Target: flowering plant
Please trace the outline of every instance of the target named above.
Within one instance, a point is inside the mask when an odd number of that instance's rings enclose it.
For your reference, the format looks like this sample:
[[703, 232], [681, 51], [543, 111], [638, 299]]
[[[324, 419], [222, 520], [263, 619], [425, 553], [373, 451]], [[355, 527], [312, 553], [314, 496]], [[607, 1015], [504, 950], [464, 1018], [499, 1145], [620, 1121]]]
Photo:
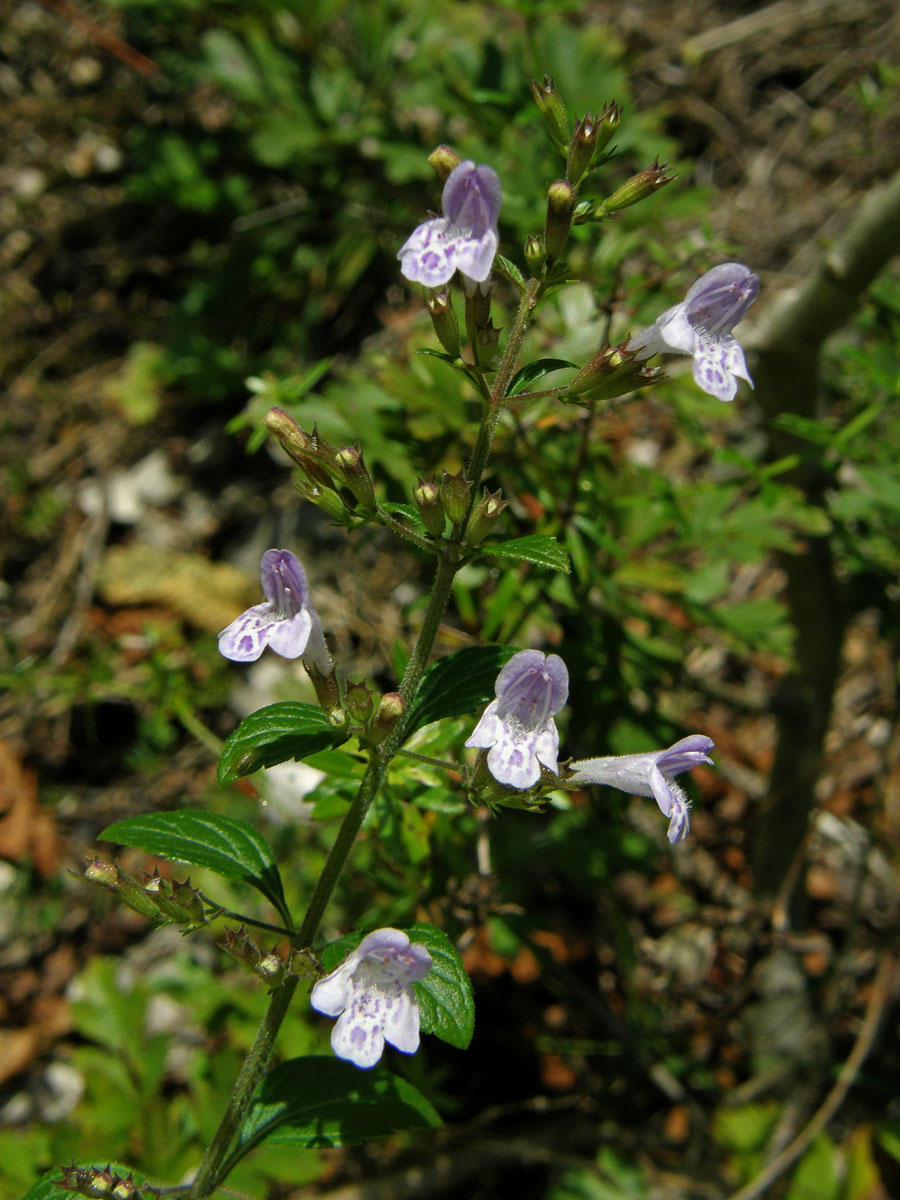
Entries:
[[[550, 79], [532, 88], [566, 172], [548, 187], [542, 232], [529, 237], [522, 255], [525, 271], [500, 255], [501, 174], [443, 147], [431, 157], [443, 185], [442, 214], [417, 226], [397, 251], [403, 278], [426, 289], [426, 307], [444, 352], [430, 351], [463, 382], [480, 413], [465, 468], [419, 480], [408, 505], [389, 502], [357, 445], [334, 446], [279, 405], [263, 421], [299, 470], [298, 491], [350, 532], [381, 525], [434, 564], [432, 583], [399, 681], [381, 695], [367, 682], [351, 682], [346, 664], [334, 662], [303, 565], [292, 549], [269, 549], [259, 563], [264, 600], [236, 616], [219, 635], [220, 654], [239, 665], [257, 661], [266, 649], [303, 665], [318, 703], [280, 701], [250, 714], [228, 738], [219, 761], [219, 781], [226, 785], [263, 767], [309, 758], [354, 785], [302, 915], [296, 920], [272, 846], [247, 822], [215, 813], [180, 810], [121, 820], [104, 832], [107, 839], [202, 867], [264, 896], [277, 921], [224, 909], [185, 881], [172, 884], [161, 873], [142, 886], [115, 863], [93, 860], [86, 875], [138, 910], [194, 931], [226, 916], [239, 922], [219, 944], [269, 987], [269, 1006], [218, 1127], [184, 1195], [192, 1200], [210, 1196], [258, 1141], [290, 1125], [294, 1145], [319, 1146], [325, 1114], [335, 1122], [329, 1145], [436, 1123], [439, 1119], [423, 1093], [379, 1063], [393, 1053], [414, 1054], [425, 1031], [463, 1050], [474, 1034], [474, 999], [461, 954], [444, 931], [424, 922], [323, 940], [325, 918], [363, 827], [393, 804], [393, 777], [404, 762], [446, 773], [458, 805], [531, 808], [599, 783], [655, 799], [669, 822], [670, 843], [688, 835], [690, 802], [673, 777], [709, 760], [710, 738], [692, 733], [665, 750], [560, 763], [557, 723], [569, 699], [570, 669], [557, 653], [474, 643], [430, 662], [460, 569], [482, 556], [542, 571], [569, 572], [569, 552], [551, 533], [504, 539], [502, 528], [510, 502], [483, 486], [498, 425], [527, 404], [577, 404], [586, 409], [659, 383], [662, 377], [641, 365], [652, 354], [670, 350], [693, 355], [697, 384], [723, 399], [733, 399], [739, 377], [749, 379], [742, 351], [730, 332], [757, 295], [758, 279], [747, 268], [731, 262], [712, 269], [646, 331], [595, 353], [567, 384], [537, 389], [542, 376], [575, 364], [556, 359], [520, 363], [534, 313], [568, 278], [563, 258], [574, 227], [607, 220], [672, 181], [658, 162], [623, 183], [603, 202], [581, 200], [582, 186], [610, 157], [605, 149], [622, 116], [614, 103], [578, 122], [571, 134], [565, 106]], [[305, 1055], [269, 1069], [274, 1041], [294, 996], [308, 985], [311, 1010], [336, 1020], [329, 1037], [335, 1058]], [[438, 758], [410, 745], [419, 729], [463, 718], [467, 725], [447, 734]], [[509, 283], [517, 306], [505, 333], [495, 323], [493, 271]], [[91, 1196], [101, 1186], [72, 1167], [65, 1180]], [[464, 340], [450, 285], [461, 276]], [[266, 950], [247, 931], [248, 924], [279, 939]], [[299, 1108], [312, 1113], [306, 1134], [296, 1133]], [[325, 1036], [311, 1019], [309, 1037]], [[380, 1102], [359, 1113], [372, 1093]], [[574, 704], [590, 703], [584, 689]]]

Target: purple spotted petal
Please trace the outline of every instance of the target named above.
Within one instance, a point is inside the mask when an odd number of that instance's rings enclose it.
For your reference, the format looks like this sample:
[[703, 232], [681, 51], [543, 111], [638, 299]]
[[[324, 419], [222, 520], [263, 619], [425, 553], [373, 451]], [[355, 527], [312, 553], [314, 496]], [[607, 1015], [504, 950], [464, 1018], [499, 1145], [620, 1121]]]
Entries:
[[488, 769], [497, 781], [510, 787], [525, 790], [539, 782], [541, 774], [540, 767], [535, 751], [536, 735], [532, 733], [525, 733], [518, 735], [504, 726], [500, 737], [490, 749], [487, 758]]
[[273, 629], [278, 626], [280, 619], [274, 614], [270, 604], [264, 603], [250, 608], [243, 613], [218, 635], [218, 644], [219, 652], [228, 659], [239, 662], [252, 662], [258, 659], [269, 642]]
[[458, 238], [449, 232], [449, 223], [443, 219], [433, 219], [417, 227], [401, 248], [397, 256], [401, 262], [401, 272], [410, 281], [420, 283], [429, 288], [437, 288], [448, 282], [456, 271]]

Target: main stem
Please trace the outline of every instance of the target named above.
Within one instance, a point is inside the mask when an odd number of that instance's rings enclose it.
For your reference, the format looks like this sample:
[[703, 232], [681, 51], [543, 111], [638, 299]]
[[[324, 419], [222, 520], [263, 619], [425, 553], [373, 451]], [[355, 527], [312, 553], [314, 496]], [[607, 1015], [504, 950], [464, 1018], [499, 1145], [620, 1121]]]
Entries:
[[[465, 476], [472, 484], [468, 513], [456, 539], [447, 542], [437, 568], [425, 616], [398, 690], [404, 702], [404, 711], [384, 742], [374, 750], [354, 801], [345, 816], [311, 898], [301, 926], [292, 944], [297, 949], [310, 948], [335, 886], [366, 815], [384, 780], [389, 764], [406, 736], [412, 701], [424, 674], [459, 564], [461, 544], [486, 463], [507, 390], [539, 291], [539, 282], [533, 279], [522, 299], [486, 406]], [[278, 1031], [299, 983], [299, 976], [289, 974], [275, 992], [237, 1080], [225, 1114], [203, 1158], [190, 1190], [191, 1200], [202, 1200], [216, 1189], [223, 1163], [266, 1069]]]

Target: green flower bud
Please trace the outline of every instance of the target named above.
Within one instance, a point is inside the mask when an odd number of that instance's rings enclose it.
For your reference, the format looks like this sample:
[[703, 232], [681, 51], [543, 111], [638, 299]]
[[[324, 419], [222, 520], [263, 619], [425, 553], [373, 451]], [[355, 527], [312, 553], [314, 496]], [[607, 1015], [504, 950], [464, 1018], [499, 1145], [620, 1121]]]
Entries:
[[425, 301], [438, 339], [446, 352], [453, 358], [458, 358], [460, 353], [460, 337], [458, 321], [449, 294], [445, 289], [439, 292], [429, 292]]
[[545, 74], [541, 83], [533, 78], [529, 80], [532, 95], [545, 121], [553, 144], [565, 155], [569, 141], [569, 123], [565, 105], [551, 77]]
[[593, 400], [611, 399], [656, 382], [662, 377], [660, 372], [647, 367], [645, 362], [636, 360], [636, 352], [628, 349], [627, 340], [614, 346], [607, 346], [583, 367], [568, 387], [568, 397], [582, 403], [582, 398]]
[[344, 473], [344, 482], [365, 511], [373, 512], [377, 506], [372, 478], [364, 462], [362, 452], [358, 444], [353, 447], [342, 447], [337, 451], [336, 461]]
[[190, 887], [190, 882], [173, 884], [159, 874], [158, 868], [154, 868], [154, 872], [147, 876], [144, 892], [162, 914], [174, 923], [187, 926], [194, 926], [206, 923], [205, 912], [197, 891]]
[[371, 716], [374, 706], [374, 695], [371, 689], [363, 682], [354, 683], [348, 680], [345, 687], [344, 704], [351, 718], [355, 723], [365, 726]]
[[414, 499], [427, 532], [434, 537], [439, 537], [443, 535], [445, 522], [445, 513], [439, 489], [434, 480], [424, 481], [420, 478], [413, 494]]
[[549, 187], [544, 239], [547, 262], [552, 265], [563, 251], [572, 223], [572, 217], [577, 198], [574, 187], [566, 180], [558, 180]]
[[295, 484], [295, 488], [302, 497], [325, 511], [336, 521], [341, 524], [347, 524], [350, 516], [346, 505], [336, 491], [329, 486], [319, 485], [302, 480], [298, 480]]
[[383, 694], [369, 731], [369, 738], [374, 745], [380, 745], [387, 737], [405, 711], [404, 701], [397, 691]]
[[660, 163], [655, 159], [651, 167], [635, 175], [602, 202], [601, 207], [607, 215], [639, 202], [674, 180], [678, 176], [666, 174], [668, 163]]
[[462, 471], [452, 475], [444, 470], [440, 490], [444, 508], [452, 523], [457, 526], [463, 521], [468, 510], [469, 496], [472, 487], [471, 482], [465, 479]]
[[543, 237], [539, 236], [529, 236], [524, 247], [524, 254], [527, 266], [533, 275], [540, 277], [547, 259], [546, 250]]
[[138, 882], [122, 870], [117, 863], [111, 863], [106, 860], [88, 855], [86, 859], [86, 868], [83, 876], [75, 876], [114, 892], [124, 904], [145, 917], [154, 918], [159, 917], [159, 910]]
[[503, 510], [508, 506], [508, 502], [501, 499], [501, 490], [491, 494], [485, 487], [482, 499], [478, 503], [473, 510], [466, 536], [466, 542], [470, 545], [478, 545], [495, 527]]
[[263, 419], [263, 426], [276, 436], [287, 453], [299, 465], [303, 465], [302, 458], [308, 453], [311, 444], [309, 436], [302, 429], [296, 421], [284, 410], [278, 407], [274, 407], [268, 411]]

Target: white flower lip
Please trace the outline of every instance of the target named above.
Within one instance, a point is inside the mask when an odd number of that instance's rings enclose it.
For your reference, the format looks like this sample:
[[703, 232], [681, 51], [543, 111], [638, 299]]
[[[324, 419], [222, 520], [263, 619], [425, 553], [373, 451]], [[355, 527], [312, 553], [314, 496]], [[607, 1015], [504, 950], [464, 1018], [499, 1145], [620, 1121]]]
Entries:
[[730, 262], [713, 268], [698, 279], [689, 289], [681, 303], [665, 311], [654, 324], [630, 339], [628, 349], [636, 351], [639, 362], [660, 353], [690, 354], [693, 358], [693, 373], [695, 381], [701, 389], [725, 402], [731, 402], [737, 393], [738, 379], [744, 379], [753, 387], [746, 365], [743, 349], [732, 334], [733, 327], [743, 318], [758, 295], [760, 279], [743, 264]]
[[386, 927], [367, 935], [356, 949], [337, 968], [314, 985], [310, 999], [312, 1007], [325, 1015], [339, 1018], [331, 1034], [331, 1045], [337, 1056], [352, 1062], [361, 1069], [369, 1069], [379, 1061], [386, 1041], [405, 1054], [413, 1054], [419, 1046], [420, 1022], [418, 1003], [412, 984], [427, 976], [433, 961], [424, 945], [413, 943], [405, 932]]
[[527, 649], [515, 654], [500, 671], [495, 686], [496, 699], [489, 704], [465, 746], [488, 750], [487, 767], [497, 782], [525, 791], [540, 781], [542, 764], [557, 775], [559, 738], [554, 718], [566, 703], [568, 696], [568, 673], [561, 657]]
[[499, 244], [497, 226], [502, 200], [500, 180], [493, 168], [468, 160], [458, 164], [447, 178], [442, 195], [443, 217], [428, 220], [417, 227], [398, 252], [402, 274], [408, 279], [433, 289], [447, 284], [457, 269], [467, 278], [481, 284], [488, 278]]
[[314, 664], [321, 673], [328, 674], [332, 668], [319, 617], [311, 601], [305, 572], [298, 558], [288, 550], [271, 549], [263, 553], [260, 564], [260, 575], [265, 601], [246, 610], [218, 635], [219, 652], [228, 659], [239, 662], [252, 662], [257, 660], [267, 646], [284, 657], [292, 659], [301, 657]]

